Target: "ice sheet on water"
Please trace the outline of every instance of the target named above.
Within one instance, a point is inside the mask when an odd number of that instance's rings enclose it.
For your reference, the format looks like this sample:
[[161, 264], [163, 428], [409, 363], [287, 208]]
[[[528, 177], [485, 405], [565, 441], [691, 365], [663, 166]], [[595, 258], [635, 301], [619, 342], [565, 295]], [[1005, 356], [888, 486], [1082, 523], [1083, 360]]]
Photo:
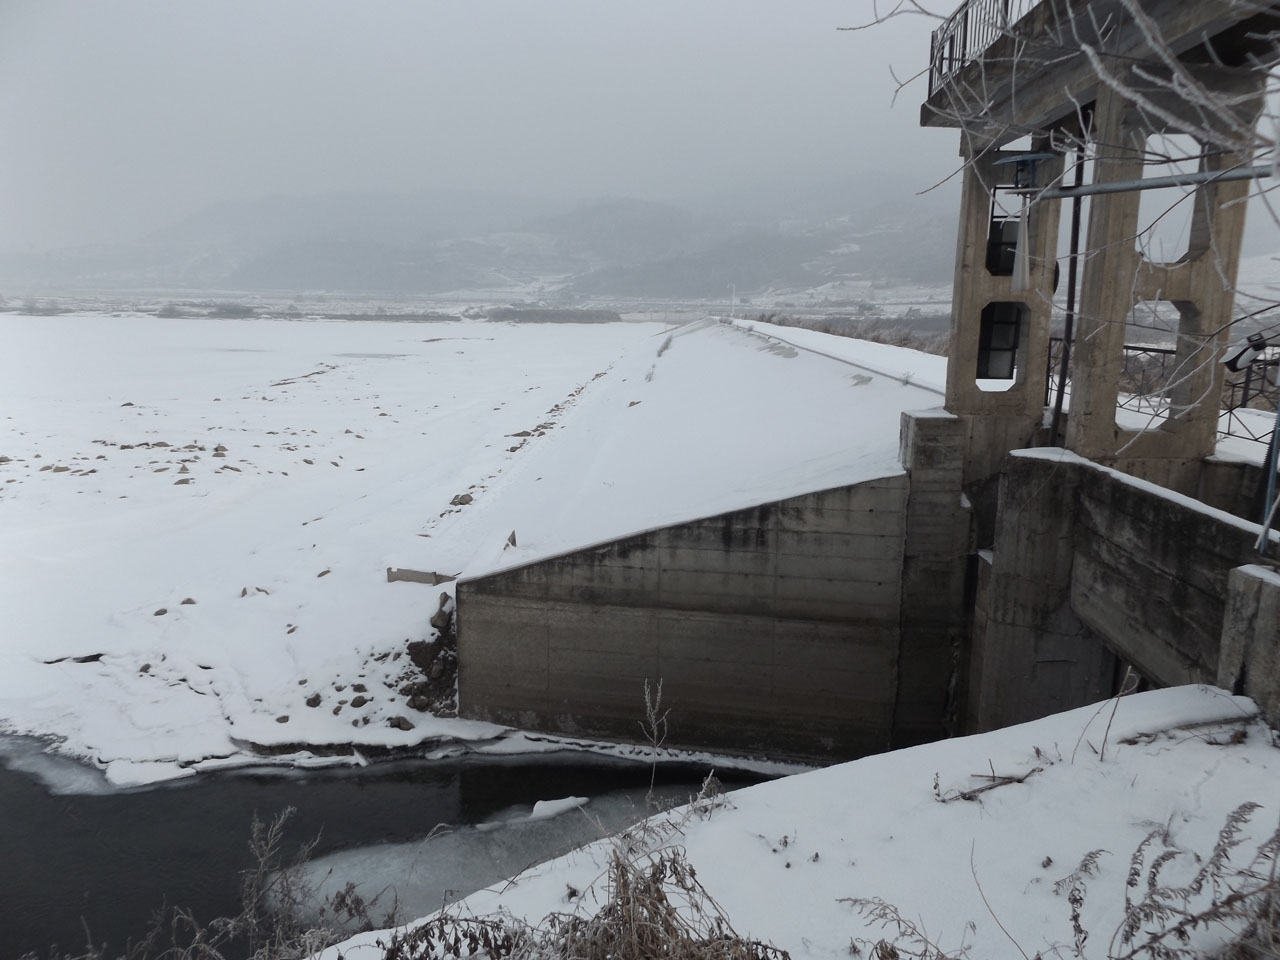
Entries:
[[100, 795], [110, 793], [116, 790], [102, 772], [77, 761], [47, 752], [47, 744], [39, 739], [28, 737], [0, 737], [0, 765], [36, 777], [52, 795]]
[[555, 800], [542, 810], [559, 808], [559, 816], [539, 813], [539, 805], [509, 808], [481, 825], [442, 828], [433, 836], [415, 842], [361, 847], [321, 857], [308, 864], [301, 878], [315, 887], [320, 899], [341, 889], [350, 881], [363, 898], [380, 897], [372, 913], [376, 918], [395, 905], [401, 917], [420, 917], [442, 906], [584, 844], [620, 831], [663, 808], [689, 801], [692, 788], [687, 785], [657, 786], [653, 792], [654, 807], [647, 803], [645, 790], [620, 791], [589, 799]]

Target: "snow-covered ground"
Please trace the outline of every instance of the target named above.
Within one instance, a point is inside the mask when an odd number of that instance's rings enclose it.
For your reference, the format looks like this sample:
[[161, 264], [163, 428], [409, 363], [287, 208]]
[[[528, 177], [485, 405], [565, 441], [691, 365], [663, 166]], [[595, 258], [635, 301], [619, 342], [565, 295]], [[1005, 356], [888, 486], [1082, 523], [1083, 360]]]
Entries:
[[[474, 894], [452, 913], [484, 916], [499, 910], [535, 922], [553, 911], [593, 915], [607, 898], [608, 860], [615, 850], [637, 864], [678, 847], [739, 934], [771, 942], [797, 958], [849, 957], [856, 938], [893, 940], [897, 931], [869, 924], [852, 900], [881, 898], [945, 951], [969, 944], [971, 957], [1119, 956], [1129, 949], [1111, 940], [1125, 918], [1126, 898], [1142, 902], [1152, 876], [1157, 889], [1187, 884], [1206, 865], [1230, 814], [1246, 802], [1259, 805], [1239, 829], [1224, 872], [1245, 870], [1280, 818], [1280, 755], [1273, 732], [1257, 719], [1252, 702], [1213, 688], [1183, 687], [1134, 695], [987, 734], [884, 754], [738, 791], [708, 816], [676, 810], [649, 828], [595, 843]], [[379, 957], [387, 932], [360, 936], [323, 955], [358, 960]], [[1192, 944], [1206, 947], [1227, 935], [1222, 925], [1192, 930]], [[1078, 930], [1088, 935], [1082, 954], [1072, 919], [1073, 888], [1079, 899]], [[1213, 883], [1207, 881], [1191, 909], [1209, 905]], [[1134, 886], [1127, 886], [1135, 851], [1141, 852]]]
[[[7, 732], [53, 737], [65, 753], [94, 761], [116, 785], [157, 781], [273, 752], [297, 763], [325, 762], [326, 746], [401, 747], [444, 739], [489, 742], [507, 732], [493, 725], [441, 719], [408, 708], [398, 688], [419, 675], [403, 653], [406, 641], [426, 638], [442, 587], [386, 580], [388, 566], [453, 574], [494, 569], [660, 525], [896, 472], [899, 412], [937, 405], [938, 357], [811, 334], [814, 343], [780, 341], [745, 323], [558, 325], [422, 322], [159, 319], [153, 316], [84, 314], [43, 317], [0, 315], [0, 610], [0, 721]], [[498, 751], [536, 747], [524, 738], [508, 737]]]
[[[9, 731], [58, 737], [65, 752], [90, 758], [118, 784], [162, 779], [243, 754], [246, 744], [405, 744], [441, 736], [488, 739], [500, 729], [409, 712], [389, 688], [405, 670], [404, 641], [425, 636], [438, 591], [419, 584], [386, 582], [389, 565], [432, 569], [434, 547], [461, 517], [449, 501], [468, 490], [479, 500], [520, 457], [509, 434], [560, 419], [582, 388], [632, 346], [651, 340], [654, 326], [518, 327], [462, 323], [219, 321], [93, 316], [26, 317], [0, 316], [0, 543], [0, 717]], [[387, 719], [408, 714], [413, 730], [392, 729]]]

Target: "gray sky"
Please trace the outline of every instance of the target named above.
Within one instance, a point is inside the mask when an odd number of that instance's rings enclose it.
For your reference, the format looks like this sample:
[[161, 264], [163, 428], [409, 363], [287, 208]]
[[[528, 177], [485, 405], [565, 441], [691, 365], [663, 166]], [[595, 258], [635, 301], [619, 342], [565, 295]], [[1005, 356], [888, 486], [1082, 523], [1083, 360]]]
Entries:
[[133, 238], [214, 202], [286, 194], [469, 186], [569, 198], [609, 194], [681, 201], [724, 187], [763, 181], [813, 182], [878, 169], [907, 170], [924, 187], [956, 165], [955, 133], [916, 127], [923, 82], [917, 81], [892, 109], [891, 64], [904, 77], [925, 66], [931, 21], [909, 16], [860, 34], [836, 31], [870, 16], [872, 0], [471, 0], [448, 2], [365, 0], [112, 0], [0, 0], [0, 246], [9, 250]]

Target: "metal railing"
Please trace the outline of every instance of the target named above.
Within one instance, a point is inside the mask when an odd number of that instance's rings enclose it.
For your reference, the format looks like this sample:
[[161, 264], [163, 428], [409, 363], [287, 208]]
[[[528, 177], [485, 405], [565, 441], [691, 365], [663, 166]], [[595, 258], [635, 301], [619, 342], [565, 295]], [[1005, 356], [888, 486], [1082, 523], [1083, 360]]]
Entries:
[[[1247, 365], [1242, 378], [1226, 383], [1224, 391], [1224, 415], [1220, 421], [1220, 429], [1225, 435], [1243, 437], [1265, 443], [1270, 440], [1275, 421], [1274, 414], [1280, 404], [1280, 357], [1257, 359]], [[1242, 413], [1247, 410], [1264, 412], [1268, 416], [1259, 416]]]
[[[1230, 374], [1224, 384], [1218, 434], [1224, 437], [1239, 437], [1265, 444], [1270, 441], [1277, 406], [1280, 402], [1280, 356], [1271, 356], [1251, 362], [1239, 374]], [[1165, 389], [1175, 368], [1176, 349], [1142, 345], [1125, 345], [1118, 407], [1159, 417], [1168, 412], [1169, 400]], [[1063, 342], [1060, 337], [1051, 337], [1047, 360], [1045, 405], [1051, 404], [1058, 388]], [[1069, 393], [1071, 372], [1069, 363], [1067, 376]], [[1255, 415], [1244, 411], [1260, 411], [1266, 416]]]
[[966, 65], [979, 57], [1043, 0], [966, 0], [933, 32], [931, 37], [929, 95], [933, 95]]

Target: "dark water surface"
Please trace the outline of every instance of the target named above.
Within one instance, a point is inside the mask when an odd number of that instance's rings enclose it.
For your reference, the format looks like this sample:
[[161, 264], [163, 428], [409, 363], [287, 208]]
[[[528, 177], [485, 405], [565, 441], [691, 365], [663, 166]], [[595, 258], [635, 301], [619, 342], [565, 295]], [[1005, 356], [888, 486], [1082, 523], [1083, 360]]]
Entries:
[[[569, 796], [594, 796], [622, 789], [648, 787], [650, 770], [644, 765], [563, 755], [527, 759], [459, 758], [379, 766], [357, 771], [315, 771], [300, 775], [222, 773], [146, 791], [82, 795], [53, 795], [33, 775], [0, 768], [0, 960], [11, 960], [33, 950], [43, 957], [56, 945], [68, 953], [84, 950], [86, 925], [95, 943], [122, 949], [127, 939], [142, 936], [154, 912], [164, 903], [189, 907], [201, 921], [238, 912], [238, 872], [252, 865], [247, 845], [252, 817], [268, 820], [285, 807], [297, 808], [286, 833], [289, 850], [319, 835], [315, 855], [376, 843], [408, 841], [425, 836], [437, 823], [472, 824], [486, 821], [507, 807]], [[659, 768], [658, 783], [696, 786], [706, 770], [692, 766]]]

